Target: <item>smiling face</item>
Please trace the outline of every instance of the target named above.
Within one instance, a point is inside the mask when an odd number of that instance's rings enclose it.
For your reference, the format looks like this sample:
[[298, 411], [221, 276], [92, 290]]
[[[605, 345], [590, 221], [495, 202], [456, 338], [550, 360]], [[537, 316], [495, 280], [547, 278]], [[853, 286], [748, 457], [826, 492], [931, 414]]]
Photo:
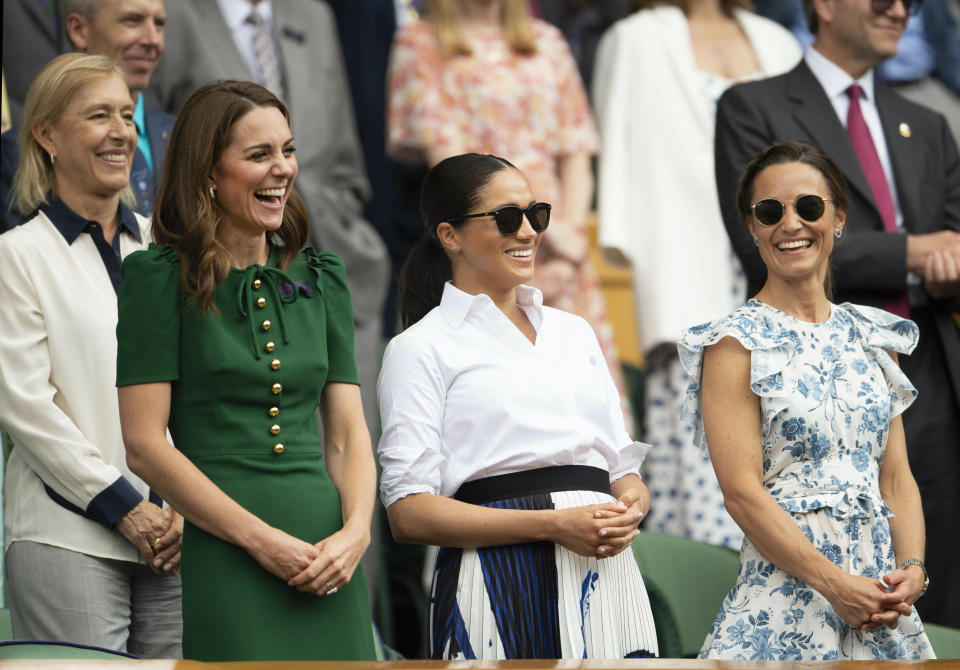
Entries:
[[42, 124], [35, 129], [34, 135], [42, 147], [55, 158], [53, 168], [59, 197], [69, 204], [89, 197], [108, 198], [116, 196], [129, 183], [129, 175], [137, 140], [137, 134], [133, 121], [134, 105], [125, 82], [118, 74], [96, 79], [78, 90], [55, 121]]
[[[506, 237], [500, 233], [493, 216], [469, 219], [456, 230], [448, 224], [441, 224], [437, 231], [448, 249], [455, 247], [459, 250], [452, 254], [453, 280], [460, 289], [473, 293], [504, 293], [533, 280], [535, 256], [543, 233], [536, 233], [525, 216], [516, 235]], [[490, 212], [511, 204], [525, 209], [534, 199], [529, 183], [518, 170], [507, 168], [493, 174], [485, 188], [480, 191], [478, 201], [469, 213]]]
[[748, 216], [748, 225], [752, 234], [758, 241], [758, 248], [770, 276], [792, 282], [814, 277], [822, 285], [838, 228], [842, 228], [844, 217], [831, 201], [826, 203], [824, 213], [817, 221], [809, 222], [798, 216], [793, 203], [799, 196], [813, 194], [829, 200], [831, 196], [826, 180], [816, 168], [803, 163], [785, 163], [770, 166], [761, 171], [754, 180], [751, 204], [767, 198], [777, 198], [784, 204], [785, 212], [779, 223], [769, 226], [759, 223], [752, 214]]
[[823, 0], [822, 5], [823, 11], [817, 36], [819, 44], [824, 38], [830, 42], [829, 58], [839, 60], [838, 64], [846, 69], [848, 65], [858, 71], [864, 68], [868, 69], [895, 55], [899, 40], [904, 32], [908, 16], [902, 2], [896, 1], [884, 12], [879, 14], [872, 11], [869, 0]]
[[231, 226], [239, 232], [253, 234], [277, 230], [282, 222], [284, 208], [299, 167], [294, 154], [294, 142], [287, 122], [280, 110], [272, 106], [254, 107], [238, 120], [231, 132], [230, 141], [212, 172], [210, 185], [215, 189], [217, 206], [222, 225]]
[[71, 40], [78, 50], [105, 55], [122, 66], [127, 76], [127, 82], [132, 91], [138, 92], [147, 88], [151, 76], [164, 49], [164, 30], [166, 19], [163, 0], [99, 0], [92, 18], [88, 19], [80, 14], [71, 14], [67, 20], [67, 29]]

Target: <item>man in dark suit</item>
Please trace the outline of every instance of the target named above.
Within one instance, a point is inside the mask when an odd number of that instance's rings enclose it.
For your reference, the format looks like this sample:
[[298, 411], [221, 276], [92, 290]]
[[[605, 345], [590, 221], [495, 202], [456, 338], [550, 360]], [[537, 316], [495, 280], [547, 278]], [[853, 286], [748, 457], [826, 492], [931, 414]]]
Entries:
[[103, 54], [117, 62], [125, 71], [128, 85], [136, 105], [134, 120], [138, 134], [138, 144], [131, 170], [130, 183], [137, 200], [136, 211], [147, 216], [152, 214], [157, 183], [175, 118], [147, 104], [141, 94], [146, 88], [163, 52], [166, 17], [163, 0], [60, 0], [63, 7], [65, 27], [68, 38], [77, 51]]
[[850, 201], [846, 236], [833, 253], [833, 279], [837, 302], [847, 301], [886, 308], [912, 318], [920, 328], [919, 346], [900, 362], [919, 392], [918, 400], [903, 416], [910, 462], [921, 491], [928, 544], [926, 571], [930, 578], [930, 590], [917, 604], [923, 619], [960, 627], [960, 572], [954, 565], [960, 546], [960, 321], [954, 320], [960, 304], [960, 158], [945, 118], [873, 82], [873, 67], [895, 54], [912, 2], [865, 0], [805, 0], [805, 11], [816, 41], [801, 63], [791, 72], [774, 78], [733, 86], [718, 103], [716, 135], [716, 175], [725, 227], [748, 276], [750, 296], [758, 292], [765, 279], [765, 268], [734, 203], [738, 179], [748, 161], [760, 148], [776, 140], [798, 139], [814, 142], [827, 151], [846, 176]]

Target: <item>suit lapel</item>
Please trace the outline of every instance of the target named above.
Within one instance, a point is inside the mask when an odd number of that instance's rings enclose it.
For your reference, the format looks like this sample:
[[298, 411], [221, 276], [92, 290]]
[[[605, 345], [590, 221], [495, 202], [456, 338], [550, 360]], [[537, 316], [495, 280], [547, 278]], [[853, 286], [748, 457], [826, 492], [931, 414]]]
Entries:
[[846, 177], [849, 186], [855, 189], [866, 199], [877, 214], [877, 221], [882, 223], [867, 181], [846, 130], [835, 113], [833, 106], [822, 87], [804, 61], [799, 64], [788, 76], [787, 89], [787, 97], [793, 104], [793, 114], [795, 119], [808, 133], [811, 139], [828, 153]]
[[173, 126], [173, 118], [146, 105], [144, 111], [144, 121], [154, 162], [155, 176], [159, 178]]
[[899, 204], [905, 226], [911, 222], [920, 222], [922, 219], [918, 185], [922, 174], [921, 165], [918, 160], [919, 156], [915, 150], [915, 140], [909, 139], [912, 131], [906, 123], [906, 136], [900, 131], [901, 123], [905, 123], [906, 117], [902, 110], [898, 96], [887, 88], [882, 86], [876, 86], [876, 102], [892, 166]]
[[237, 74], [232, 74], [225, 78], [235, 78], [256, 81], [254, 74], [249, 69], [234, 40], [231, 32], [218, 5], [216, 0], [196, 1], [194, 5], [197, 13], [197, 26], [204, 26], [203, 39], [207, 46], [206, 52], [217, 54], [217, 62], [221, 65], [229, 62], [229, 69]]
[[295, 11], [294, 3], [286, 2], [273, 3], [273, 10], [275, 39], [280, 48], [285, 76], [286, 102], [295, 121], [310, 112], [301, 108], [301, 95], [305, 92], [300, 87], [317, 80], [315, 71], [312, 75], [310, 68], [320, 65], [310, 60], [306, 47], [310, 36], [303, 26], [299, 24], [291, 14]]

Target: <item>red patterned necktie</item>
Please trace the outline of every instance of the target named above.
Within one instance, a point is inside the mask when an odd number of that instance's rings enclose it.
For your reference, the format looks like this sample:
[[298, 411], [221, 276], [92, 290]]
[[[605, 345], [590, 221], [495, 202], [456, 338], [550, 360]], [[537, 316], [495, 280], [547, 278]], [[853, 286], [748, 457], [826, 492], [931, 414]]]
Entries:
[[[867, 125], [864, 119], [860, 103], [862, 88], [854, 82], [846, 91], [850, 101], [848, 112], [846, 129], [867, 181], [882, 219], [884, 228], [887, 233], [900, 233], [896, 223], [896, 212], [887, 180], [879, 156]], [[905, 290], [901, 294], [885, 303], [884, 308], [888, 311], [904, 318], [910, 318], [909, 304]]]

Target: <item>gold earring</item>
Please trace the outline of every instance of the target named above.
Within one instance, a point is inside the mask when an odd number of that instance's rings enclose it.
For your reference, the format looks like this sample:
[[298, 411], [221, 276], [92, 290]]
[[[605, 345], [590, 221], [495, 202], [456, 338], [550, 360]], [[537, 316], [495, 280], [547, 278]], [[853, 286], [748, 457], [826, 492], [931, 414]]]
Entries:
[[211, 185], [208, 189], [209, 194], [212, 200], [216, 201], [215, 188]]

